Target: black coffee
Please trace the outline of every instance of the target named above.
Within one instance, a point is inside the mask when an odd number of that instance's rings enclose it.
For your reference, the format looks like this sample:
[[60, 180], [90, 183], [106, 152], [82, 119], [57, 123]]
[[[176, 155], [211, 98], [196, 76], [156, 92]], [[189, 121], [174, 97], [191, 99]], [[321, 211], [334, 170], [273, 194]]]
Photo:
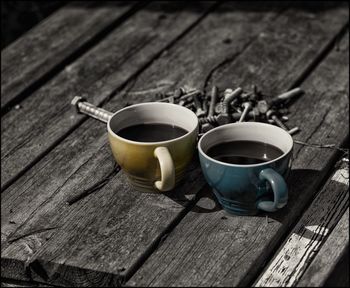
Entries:
[[139, 142], [156, 142], [169, 140], [177, 138], [186, 134], [188, 131], [180, 127], [174, 125], [164, 124], [151, 123], [147, 124], [141, 124], [129, 126], [118, 131], [116, 134], [126, 139]]
[[266, 143], [254, 141], [233, 141], [229, 142], [226, 142], [215, 145], [209, 148], [206, 154], [215, 159], [224, 162], [232, 164], [238, 164], [242, 165], [247, 164], [257, 164], [270, 161], [277, 158], [283, 154], [283, 151], [276, 147], [272, 145]]

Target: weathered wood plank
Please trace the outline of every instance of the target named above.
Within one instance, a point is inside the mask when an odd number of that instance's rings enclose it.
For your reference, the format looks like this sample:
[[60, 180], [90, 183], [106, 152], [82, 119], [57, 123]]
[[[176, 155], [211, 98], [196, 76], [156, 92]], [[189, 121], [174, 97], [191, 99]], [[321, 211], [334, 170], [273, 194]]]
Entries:
[[54, 287], [54, 286], [47, 284], [40, 283], [36, 282], [20, 281], [19, 281], [8, 279], [1, 278], [1, 287]]
[[118, 2], [113, 5], [101, 2], [85, 2], [74, 2], [65, 6], [36, 26], [5, 49], [1, 51], [1, 110], [10, 106], [18, 96], [51, 71], [57, 68], [59, 64], [63, 70], [62, 63], [67, 59], [86, 46], [92, 45], [95, 37], [105, 29], [115, 25], [127, 17], [133, 9], [132, 8], [137, 3]]
[[[141, 194], [131, 189], [126, 182], [125, 175], [121, 173], [99, 192], [71, 207], [65, 206], [65, 200], [70, 194], [78, 192], [105, 175], [112, 166], [113, 161], [106, 143], [106, 137], [103, 125], [93, 120], [89, 119], [62, 143], [2, 195], [2, 248], [2, 259], [19, 259], [19, 265], [12, 268], [17, 270], [17, 277], [27, 278], [21, 263], [26, 263], [50, 239], [56, 239], [52, 231], [38, 233], [16, 242], [6, 248], [6, 240], [10, 237], [47, 227], [62, 226], [62, 231], [66, 231], [70, 239], [75, 242], [74, 247], [82, 247], [84, 239], [90, 238], [89, 242], [100, 241], [101, 237], [112, 241], [102, 241], [106, 254], [86, 263], [86, 267], [72, 263], [56, 267], [60, 273], [49, 272], [50, 281], [58, 281], [78, 285], [84, 280], [84, 284], [91, 284], [84, 274], [88, 266], [93, 265], [97, 276], [99, 271], [107, 271], [115, 275], [114, 281], [119, 282], [118, 268], [125, 268], [125, 274], [133, 270], [135, 262], [149, 249], [164, 230], [183, 211], [183, 207], [204, 182], [198, 169], [192, 172], [187, 181], [177, 193], [168, 195], [153, 195]], [[223, 57], [221, 53], [212, 53], [220, 48], [219, 52], [235, 55], [263, 29], [265, 24], [276, 17], [276, 12], [232, 12], [235, 4], [230, 3], [216, 14], [210, 15], [200, 25], [199, 31], [189, 34], [186, 41], [189, 50], [193, 44], [193, 35], [197, 36], [199, 41], [195, 47], [212, 58]], [[126, 101], [135, 102], [154, 99], [154, 93], [143, 94], [135, 92], [135, 87], [141, 90], [145, 84], [140, 82], [138, 87], [131, 83], [129, 88], [134, 90], [127, 94], [127, 99], [114, 98], [106, 107], [111, 111], [121, 108]], [[158, 72], [160, 82], [169, 74], [174, 74], [177, 70], [169, 70], [166, 63], [161, 69], [151, 70], [149, 75]], [[84, 227], [92, 222], [101, 228], [94, 233], [100, 234], [92, 238], [82, 235], [90, 231]], [[197, 71], [201, 71], [202, 62], [183, 58], [179, 64], [195, 65]], [[229, 30], [226, 25], [245, 19], [245, 27], [236, 25]], [[209, 27], [215, 27], [216, 33], [205, 35], [197, 32], [209, 31]], [[217, 36], [216, 45], [206, 46], [208, 39], [215, 39]], [[233, 43], [223, 45], [221, 41], [230, 36]], [[208, 73], [213, 67], [208, 66], [203, 73]], [[80, 215], [86, 211], [92, 218]], [[143, 220], [130, 215], [142, 215]], [[2, 267], [4, 274], [12, 272]], [[82, 230], [73, 228], [80, 224]], [[177, 73], [182, 74], [184, 69], [180, 69]], [[152, 225], [145, 225], [145, 219]], [[21, 228], [14, 234], [10, 235], [19, 227]], [[215, 60], [211, 59], [212, 65], [215, 66]], [[84, 252], [78, 248], [87, 257], [91, 257]], [[112, 227], [117, 220], [118, 226]], [[45, 269], [51, 270], [48, 265]], [[162, 57], [167, 57], [166, 52]], [[62, 248], [59, 244], [58, 251]], [[197, 57], [203, 57], [197, 53]], [[98, 204], [98, 198], [102, 203]], [[107, 264], [111, 257], [111, 263]], [[70, 267], [64, 271], [66, 266]], [[263, 24], [257, 21], [262, 20]]]
[[[321, 287], [325, 285], [331, 272], [338, 272], [334, 270], [341, 256], [349, 258], [349, 210], [348, 208], [322, 247], [305, 272], [296, 286], [299, 287]], [[337, 278], [341, 278], [345, 280], [342, 286], [347, 287], [349, 284], [349, 274], [348, 270], [345, 270], [337, 273]], [[340, 275], [339, 273], [343, 273], [346, 275]]]
[[[211, 213], [201, 213], [194, 210], [187, 214], [169, 235], [160, 248], [153, 253], [127, 284], [138, 286], [243, 286], [250, 285], [256, 279], [256, 275], [269, 259], [270, 254], [303, 210], [306, 204], [310, 200], [322, 179], [326, 176], [336, 152], [330, 149], [319, 149], [301, 146], [295, 149], [293, 168], [289, 182], [289, 198], [288, 205], [280, 211], [266, 215], [262, 214], [255, 217], [246, 217], [230, 216], [222, 210]], [[302, 86], [306, 94], [292, 105], [290, 118], [291, 126], [298, 125], [303, 130], [296, 138], [304, 142], [329, 144], [334, 143], [339, 146], [348, 134], [349, 109], [348, 104], [349, 82], [349, 50], [348, 33], [337, 50], [333, 50], [330, 54], [311, 75]], [[264, 49], [260, 44], [261, 51], [258, 57], [265, 60], [265, 65], [261, 67], [262, 72], [271, 65], [284, 74], [281, 70], [282, 65], [265, 56], [265, 53], [273, 56], [277, 54], [272, 47], [279, 47], [279, 41], [273, 41], [274, 45]], [[247, 51], [243, 58], [248, 68], [256, 58]], [[215, 201], [207, 196], [200, 200], [197, 205], [214, 205]], [[300, 54], [310, 46], [294, 45]], [[290, 25], [288, 30], [292, 32], [299, 21], [294, 21], [295, 25]], [[243, 65], [236, 60], [237, 68]], [[275, 27], [285, 27], [276, 23]], [[266, 77], [266, 82], [273, 79]], [[297, 76], [294, 70], [293, 75]]]
[[[45, 274], [38, 272], [49, 281], [63, 283], [65, 279], [70, 284], [91, 284], [96, 278], [105, 277], [98, 284], [114, 281], [120, 282], [119, 276], [127, 275], [137, 268], [136, 261], [145, 256], [170, 222], [174, 221], [183, 210], [174, 201], [182, 203], [177, 197], [173, 200], [163, 195], [155, 196], [140, 194], [126, 187], [125, 177], [122, 173], [106, 187], [69, 211], [64, 205], [64, 200], [74, 190], [84, 188], [108, 172], [113, 162], [107, 145], [98, 150], [104, 143], [103, 132], [96, 131], [103, 125], [97, 126], [91, 121], [83, 124], [82, 129], [78, 129], [79, 137], [69, 137], [38, 164], [35, 172], [30, 171], [18, 182], [17, 193], [11, 186], [4, 194], [13, 193], [6, 200], [8, 204], [17, 199], [19, 191], [26, 191], [21, 195], [33, 203], [29, 209], [17, 200], [17, 205], [13, 203], [13, 220], [19, 219], [13, 230], [9, 229], [8, 218], [4, 221], [8, 233], [22, 225], [12, 236], [17, 236], [35, 229], [61, 226], [56, 233], [51, 231], [33, 234], [4, 248], [2, 257], [16, 256], [22, 262], [35, 260], [35, 266], [44, 268]], [[220, 33], [218, 18], [210, 15], [180, 42], [161, 57], [148, 69], [128, 89], [142, 89], [145, 85], [142, 79], [162, 79], [168, 75], [180, 80], [174, 85], [186, 84], [198, 87], [205, 77], [198, 77], [199, 70], [206, 77], [215, 67], [220, 59], [225, 60], [229, 52], [232, 58], [254, 38], [254, 33], [247, 34], [247, 28], [237, 25], [227, 30], [228, 24], [235, 22], [236, 17], [240, 18], [256, 33], [265, 28], [258, 19], [265, 23], [271, 18], [271, 14], [262, 18], [261, 12], [249, 14], [257, 21], [248, 20], [241, 13], [224, 10], [220, 15], [220, 19], [226, 15], [226, 23], [221, 24], [224, 30], [232, 33], [231, 48], [221, 44], [227, 36]], [[282, 47], [288, 51], [286, 58], [278, 60], [288, 64], [289, 72], [283, 71], [286, 75], [295, 69], [302, 73], [313, 61], [313, 57], [322, 51], [327, 41], [342, 25], [342, 10], [337, 10], [337, 17], [321, 13], [324, 27], [315, 21], [311, 26], [313, 32], [310, 40], [314, 45], [308, 45], [298, 52], [293, 46], [304, 43], [300, 35], [310, 30], [303, 28], [302, 22], [298, 24], [296, 42], [281, 45], [286, 40], [279, 38], [277, 49]], [[282, 24], [297, 22], [290, 18], [294, 15], [291, 11], [277, 20], [282, 21], [269, 25], [276, 37], [281, 34]], [[186, 182], [191, 188], [181, 187], [179, 197], [184, 203], [183, 194], [198, 192], [198, 183]], [[150, 92], [143, 97], [139, 94], [128, 93], [131, 101], [150, 100]], [[121, 107], [128, 99], [121, 102], [117, 98], [106, 106], [110, 110]], [[277, 92], [284, 88], [287, 83], [280, 84], [271, 79], [265, 85], [274, 87]], [[211, 40], [220, 39], [215, 41], [216, 45], [206, 45], [209, 41], [204, 34], [211, 27], [216, 27], [216, 31], [207, 35]], [[251, 45], [250, 52], [243, 60], [253, 62], [252, 52], [256, 51]], [[257, 44], [267, 46], [271, 39], [261, 37]], [[207, 62], [194, 61], [193, 54], [200, 59], [207, 59], [212, 65], [203, 67]], [[186, 55], [192, 55], [191, 60], [179, 57], [178, 48]], [[79, 154], [82, 148], [92, 157], [90, 161], [86, 155]], [[191, 179], [200, 183], [198, 169], [195, 176]], [[61, 167], [65, 175], [59, 176], [56, 167]], [[181, 79], [185, 71], [191, 71], [187, 79]], [[270, 65], [266, 65], [268, 70], [273, 70], [273, 56]], [[264, 70], [254, 76], [258, 79], [264, 75]], [[26, 245], [31, 245], [31, 251], [23, 252]], [[309, 17], [317, 12], [305, 13], [302, 17]], [[55, 179], [53, 184], [46, 176], [55, 173], [50, 180]], [[167, 70], [168, 65], [182, 69]], [[132, 218], [132, 215], [142, 215], [142, 219]], [[301, 54], [306, 58], [298, 58], [293, 56]], [[96, 207], [98, 199], [104, 203]], [[236, 37], [241, 41], [237, 48]], [[240, 71], [244, 72], [245, 66], [241, 65]], [[68, 180], [77, 168], [77, 173]], [[296, 80], [290, 75], [289, 81]], [[73, 151], [67, 151], [67, 147], [71, 147]], [[192, 54], [186, 51], [193, 48]], [[89, 283], [87, 274], [92, 277]], [[121, 198], [116, 200], [115, 193]], [[72, 159], [68, 165], [66, 159]], [[193, 37], [198, 37], [198, 43]], [[110, 275], [104, 275], [108, 270]], [[114, 228], [115, 222], [119, 225]], [[224, 77], [232, 77], [228, 74]], [[39, 171], [39, 175], [33, 175]], [[248, 79], [246, 85], [250, 84]]]
[[[212, 6], [213, 2], [203, 3], [194, 9], [189, 3], [178, 7], [176, 3], [156, 2], [151, 4], [118, 27], [103, 41], [66, 68], [54, 78], [21, 103], [22, 108], [18, 110], [12, 110], [1, 119], [1, 186], [2, 190], [6, 188], [23, 173], [79, 125], [85, 117], [77, 114], [69, 104], [75, 94], [88, 96], [89, 100], [96, 105], [100, 104], [149, 62], [160, 52], [198, 21]], [[173, 10], [166, 16], [162, 11]], [[154, 84], [161, 86], [165, 83], [158, 83]]]
[[[254, 286], [259, 287], [288, 287], [295, 286], [298, 282], [301, 276], [305, 271], [307, 266], [317, 254], [324, 242], [328, 241], [327, 238], [330, 233], [337, 224], [349, 205], [349, 174], [348, 163], [338, 163], [336, 170], [313, 201], [310, 206], [303, 214], [301, 218], [291, 232], [282, 245], [272, 261], [268, 264], [264, 271]], [[326, 270], [335, 265], [337, 258], [329, 259]], [[323, 273], [318, 274], [314, 277], [321, 280], [327, 276], [320, 277]], [[344, 237], [348, 239], [348, 230], [343, 230]]]

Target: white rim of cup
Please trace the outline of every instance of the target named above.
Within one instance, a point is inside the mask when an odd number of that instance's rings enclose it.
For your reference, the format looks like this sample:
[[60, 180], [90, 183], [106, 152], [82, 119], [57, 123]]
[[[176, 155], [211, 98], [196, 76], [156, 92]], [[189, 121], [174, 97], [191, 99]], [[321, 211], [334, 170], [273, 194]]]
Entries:
[[[230, 167], [250, 168], [255, 167], [263, 166], [269, 164], [270, 164], [281, 159], [291, 152], [293, 148], [293, 139], [291, 135], [286, 131], [279, 127], [270, 124], [257, 122], [241, 122], [239, 123], [233, 123], [227, 124], [214, 128], [207, 132], [202, 136], [198, 142], [198, 149], [201, 154], [206, 158], [218, 164], [223, 165]], [[257, 164], [233, 164], [220, 161], [213, 158], [209, 156], [202, 150], [201, 145], [202, 142], [204, 138], [218, 130], [227, 129], [230, 127], [235, 126], [235, 127], [240, 126], [256, 126], [256, 125], [260, 126], [271, 127], [271, 126], [281, 131], [287, 135], [288, 135], [291, 142], [291, 146], [288, 150], [288, 151], [284, 153], [280, 156], [272, 160], [265, 162]]]
[[[144, 103], [134, 104], [123, 108], [119, 110], [112, 115], [108, 121], [107, 125], [107, 129], [110, 134], [114, 137], [123, 141], [127, 143], [141, 145], [149, 146], [154, 145], [161, 145], [166, 144], [185, 138], [194, 131], [198, 128], [199, 122], [197, 117], [195, 113], [191, 110], [185, 107], [175, 104], [170, 103], [154, 102], [146, 102]], [[110, 124], [110, 123], [114, 116], [127, 110], [133, 107], [139, 106], [154, 105], [160, 105], [174, 106], [178, 109], [186, 109], [186, 111], [190, 112], [194, 118], [194, 121], [196, 121], [196, 125], [195, 125], [194, 129], [179, 137], [168, 140], [155, 142], [142, 142], [130, 140], [122, 137], [118, 135], [111, 129]]]

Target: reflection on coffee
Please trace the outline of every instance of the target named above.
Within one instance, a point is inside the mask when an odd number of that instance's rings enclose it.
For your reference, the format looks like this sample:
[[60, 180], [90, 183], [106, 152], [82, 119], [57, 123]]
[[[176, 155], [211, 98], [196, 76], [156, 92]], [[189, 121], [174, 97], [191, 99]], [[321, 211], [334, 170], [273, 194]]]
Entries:
[[219, 161], [231, 164], [237, 164], [241, 165], [256, 164], [267, 162], [277, 158], [283, 155], [283, 151], [276, 147], [270, 144], [265, 143], [256, 141], [232, 141], [228, 142], [224, 142], [210, 147], [206, 153], [209, 156]]
[[165, 141], [173, 139], [180, 137], [184, 135], [189, 132], [184, 129], [175, 125], [164, 124], [152, 123], [146, 124], [139, 124], [126, 127], [117, 132], [117, 135], [123, 138], [134, 141], [141, 142], [154, 142]]

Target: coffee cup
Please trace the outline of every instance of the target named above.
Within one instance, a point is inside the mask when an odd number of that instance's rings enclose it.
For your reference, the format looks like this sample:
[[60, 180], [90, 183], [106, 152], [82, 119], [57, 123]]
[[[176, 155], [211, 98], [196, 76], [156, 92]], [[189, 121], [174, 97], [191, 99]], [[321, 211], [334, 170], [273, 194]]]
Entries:
[[114, 113], [105, 110], [85, 101], [83, 97], [75, 96], [71, 102], [76, 108], [78, 113], [83, 113], [99, 120], [107, 124], [108, 137], [112, 153], [116, 161], [121, 167], [127, 176], [131, 185], [137, 190], [144, 192], [160, 192], [172, 190], [175, 186], [179, 184], [184, 177], [187, 167], [191, 161], [195, 150], [198, 136], [199, 124], [198, 119], [194, 112], [182, 106], [169, 103], [152, 102], [130, 105]]
[[[183, 178], [186, 171], [186, 168], [191, 161], [195, 150], [198, 133], [198, 119], [192, 111], [184, 107], [175, 104], [151, 102], [132, 105], [124, 108], [118, 111], [111, 116], [107, 124], [109, 142], [114, 158], [126, 174], [132, 186], [136, 189], [143, 192], [159, 192], [172, 190]], [[177, 131], [173, 132], [176, 126]]]
[[288, 191], [286, 180], [290, 171], [292, 159], [293, 139], [285, 130], [269, 124], [253, 122], [244, 122], [223, 125], [215, 128], [204, 134], [198, 142], [198, 150], [201, 167], [206, 180], [211, 187], [220, 204], [229, 213], [239, 215], [255, 215], [260, 211], [273, 212], [285, 206], [288, 199]]

